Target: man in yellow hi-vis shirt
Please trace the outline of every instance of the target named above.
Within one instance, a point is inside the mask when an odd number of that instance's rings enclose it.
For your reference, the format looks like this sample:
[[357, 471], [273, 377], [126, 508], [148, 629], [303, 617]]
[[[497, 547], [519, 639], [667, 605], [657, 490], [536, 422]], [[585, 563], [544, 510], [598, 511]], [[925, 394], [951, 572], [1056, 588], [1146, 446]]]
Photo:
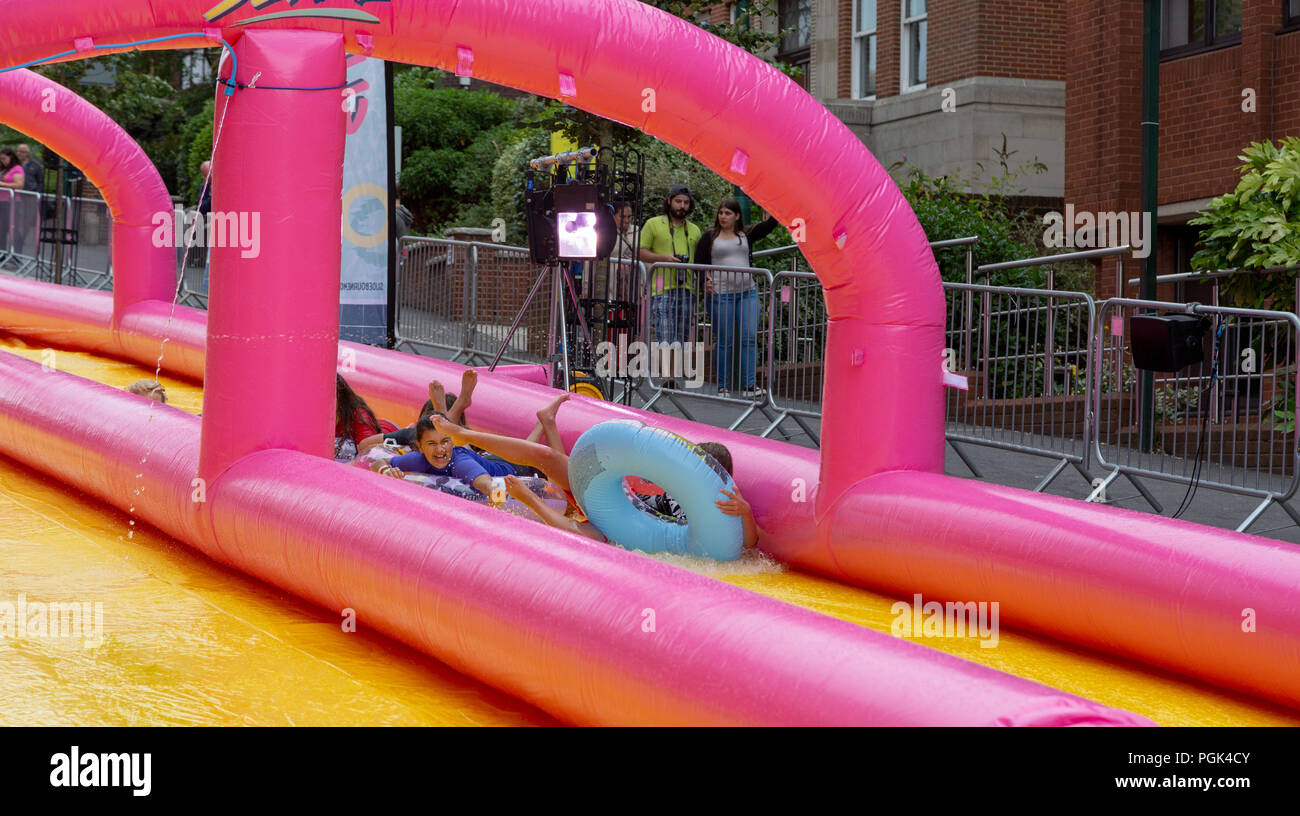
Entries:
[[[668, 191], [663, 214], [649, 219], [642, 228], [639, 258], [646, 263], [679, 261], [690, 264], [701, 235], [699, 227], [687, 220], [695, 205], [689, 187], [675, 184]], [[651, 280], [651, 311], [655, 324], [655, 341], [663, 343], [689, 343], [692, 334], [694, 319], [694, 307], [692, 297], [692, 271], [661, 267], [653, 273]], [[667, 387], [675, 387], [676, 383], [670, 380]]]

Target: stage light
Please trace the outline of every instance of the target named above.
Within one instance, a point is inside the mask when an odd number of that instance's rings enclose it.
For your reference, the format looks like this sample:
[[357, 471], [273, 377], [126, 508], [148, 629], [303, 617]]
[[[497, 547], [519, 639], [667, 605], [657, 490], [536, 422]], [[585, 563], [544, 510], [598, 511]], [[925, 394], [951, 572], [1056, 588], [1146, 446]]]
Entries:
[[597, 255], [596, 213], [592, 212], [557, 212], [557, 236], [558, 256], [562, 259], [594, 259]]
[[618, 238], [610, 206], [605, 200], [611, 194], [596, 184], [566, 183], [543, 189], [528, 190], [525, 197], [527, 225], [531, 255], [537, 264], [547, 264], [560, 260], [595, 260], [609, 256]]
[[596, 214], [600, 206], [598, 188], [593, 184], [564, 184], [553, 187], [554, 205], [557, 242], [557, 258], [564, 260], [584, 260], [597, 258]]

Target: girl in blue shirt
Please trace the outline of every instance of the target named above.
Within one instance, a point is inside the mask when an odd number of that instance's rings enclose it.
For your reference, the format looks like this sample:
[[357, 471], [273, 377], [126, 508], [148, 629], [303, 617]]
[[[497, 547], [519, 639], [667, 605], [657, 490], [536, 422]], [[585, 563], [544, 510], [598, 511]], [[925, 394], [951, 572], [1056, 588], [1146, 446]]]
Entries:
[[386, 462], [376, 462], [371, 467], [379, 473], [396, 478], [403, 478], [408, 473], [416, 473], [454, 478], [471, 485], [483, 495], [492, 497], [492, 479], [518, 474], [516, 468], [508, 462], [485, 459], [467, 448], [454, 445], [451, 437], [436, 427], [434, 420], [440, 415], [432, 414], [421, 418], [415, 428], [417, 450], [405, 455], [394, 457]]

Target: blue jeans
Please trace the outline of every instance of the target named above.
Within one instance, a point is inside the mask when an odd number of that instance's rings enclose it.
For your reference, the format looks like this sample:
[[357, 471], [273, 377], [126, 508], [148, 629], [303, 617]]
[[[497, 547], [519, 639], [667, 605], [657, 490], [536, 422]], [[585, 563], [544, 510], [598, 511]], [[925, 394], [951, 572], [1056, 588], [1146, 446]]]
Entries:
[[[740, 293], [711, 295], [709, 299], [709, 309], [714, 329], [713, 362], [719, 388], [736, 389], [755, 387], [758, 314], [757, 290], [751, 289]], [[738, 345], [739, 366], [733, 365]]]
[[690, 289], [678, 287], [652, 297], [652, 314], [655, 325], [655, 341], [666, 343], [678, 342], [683, 343], [690, 342], [694, 323], [694, 307]]

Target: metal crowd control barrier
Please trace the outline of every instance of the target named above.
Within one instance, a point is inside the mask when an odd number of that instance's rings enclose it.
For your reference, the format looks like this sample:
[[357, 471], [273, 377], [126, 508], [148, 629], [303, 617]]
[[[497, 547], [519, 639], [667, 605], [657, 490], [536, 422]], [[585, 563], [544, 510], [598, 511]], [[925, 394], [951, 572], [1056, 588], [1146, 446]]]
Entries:
[[[111, 217], [106, 203], [100, 200], [75, 197], [66, 198], [64, 229], [73, 227], [73, 203], [80, 207], [80, 220], [75, 251], [66, 253], [59, 275], [54, 268], [54, 254], [50, 245], [40, 243], [42, 222], [47, 227], [53, 226], [52, 218], [42, 219], [42, 195], [33, 191], [11, 190], [0, 192], [0, 271], [23, 277], [91, 289], [111, 289]], [[12, 201], [3, 200], [10, 192], [14, 197]]]
[[[1055, 265], [1130, 253], [1129, 246], [1065, 253], [982, 265], [972, 270], [968, 246], [966, 284], [944, 283], [948, 318], [944, 365], [952, 372], [965, 372], [970, 391], [947, 391], [947, 441], [964, 464], [977, 477], [983, 474], [961, 445], [978, 444], [1057, 460], [1055, 466], [1033, 489], [1043, 491], [1069, 466], [1090, 482], [1087, 405], [1086, 394], [1095, 303], [1089, 295], [1055, 291]], [[984, 279], [997, 271], [1046, 266], [1046, 289], [1034, 289], [972, 284], [976, 273]], [[970, 238], [931, 245], [958, 244]]]
[[[773, 277], [768, 305], [768, 324], [766, 352], [767, 378], [771, 403], [780, 413], [761, 434], [765, 437], [776, 431], [787, 418], [794, 421], [815, 444], [820, 445], [820, 429], [824, 350], [826, 341], [827, 315], [824, 296], [819, 280], [813, 272], [781, 271]], [[815, 431], [812, 422], [819, 423]]]
[[[1094, 453], [1097, 466], [1111, 470], [1088, 498], [1095, 501], [1120, 474], [1139, 485], [1138, 476], [1197, 485], [1262, 499], [1236, 530], [1247, 531], [1272, 504], [1277, 504], [1300, 526], [1300, 513], [1289, 505], [1300, 479], [1300, 457], [1295, 429], [1296, 369], [1300, 353], [1300, 319], [1293, 313], [1116, 298], [1102, 303], [1098, 317], [1099, 334], [1092, 394], [1096, 428]], [[1141, 406], [1129, 342], [1132, 317], [1155, 312], [1171, 312], [1203, 316], [1211, 322], [1204, 341], [1204, 361], [1175, 374], [1156, 373], [1151, 407]], [[1143, 450], [1138, 433], [1144, 410], [1153, 415], [1150, 450]], [[1163, 508], [1147, 494], [1147, 499], [1159, 513]], [[1217, 355], [1217, 377], [1213, 375]]]
[[[655, 371], [646, 381], [653, 393], [642, 408], [658, 411], [661, 400], [672, 404], [687, 420], [708, 422], [708, 418], [696, 417], [683, 401], [689, 400], [741, 412], [725, 426], [735, 431], [757, 413], [765, 418], [764, 438], [779, 432], [787, 441], [795, 438], [781, 426], [792, 414], [774, 404], [772, 357], [761, 352], [773, 348], [775, 323], [771, 306], [773, 275], [765, 268], [658, 262], [650, 265], [643, 281], [640, 338], [661, 369], [679, 354], [682, 362], [670, 371]], [[686, 280], [686, 286], [677, 285], [655, 295], [656, 281], [662, 271]], [[816, 443], [819, 435], [800, 417], [797, 424]]]
[[[819, 444], [819, 430], [812, 426], [820, 422], [823, 357], [827, 319], [824, 297], [820, 282], [814, 273], [798, 269], [798, 245], [789, 245], [753, 253], [755, 258], [774, 257], [789, 254], [795, 256], [790, 269], [777, 272], [773, 278], [767, 318], [769, 329], [763, 332], [767, 339], [765, 364], [771, 405], [780, 412], [760, 435], [767, 436], [778, 429], [785, 420], [793, 420], [815, 444]], [[979, 237], [972, 236], [929, 243], [932, 249], [964, 248], [966, 282], [971, 283], [973, 270], [973, 248]]]
[[[1171, 283], [1178, 284], [1207, 282], [1211, 284], [1211, 295], [1210, 306], [1220, 306], [1220, 280], [1240, 275], [1250, 275], [1288, 273], [1300, 270], [1300, 266], [1278, 266], [1261, 269], [1240, 269], [1234, 268], [1201, 272], [1192, 272], [1160, 275], [1155, 278], [1156, 285]], [[1298, 275], [1295, 283], [1296, 303], [1300, 307], [1300, 276]], [[1141, 286], [1142, 278], [1131, 278], [1127, 280], [1128, 286]], [[1174, 297], [1181, 297], [1180, 291]], [[1125, 290], [1119, 290], [1122, 295]]]
[[511, 329], [528, 292], [545, 268], [532, 264], [527, 248], [477, 242], [407, 236], [402, 239], [397, 289], [398, 316], [396, 328], [397, 348], [442, 350], [451, 354], [450, 360], [473, 366], [489, 363], [509, 334], [511, 341], [500, 357], [506, 362], [533, 363], [545, 361], [550, 318], [547, 298], [535, 299], [511, 333]]
[[946, 389], [946, 439], [975, 476], [982, 475], [961, 446], [975, 444], [1055, 459], [1056, 465], [1033, 489], [1043, 491], [1070, 465], [1091, 484], [1092, 478], [1087, 468], [1090, 446], [1087, 381], [1095, 306], [1092, 297], [1082, 293], [945, 282], [947, 323], [944, 367], [967, 378], [968, 390]]

